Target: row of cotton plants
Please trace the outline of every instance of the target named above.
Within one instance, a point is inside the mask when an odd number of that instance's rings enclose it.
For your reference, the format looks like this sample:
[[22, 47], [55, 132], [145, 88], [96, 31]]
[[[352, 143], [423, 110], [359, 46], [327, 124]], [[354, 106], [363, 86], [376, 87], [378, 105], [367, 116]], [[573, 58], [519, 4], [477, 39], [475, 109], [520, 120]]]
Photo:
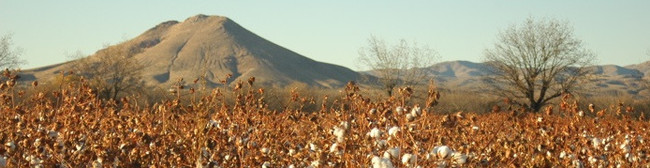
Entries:
[[[225, 89], [216, 89], [203, 95], [197, 95], [195, 101], [184, 101], [177, 98], [147, 106], [136, 106], [133, 98], [125, 98], [118, 102], [99, 99], [88, 85], [70, 85], [55, 92], [43, 92], [32, 97], [21, 97], [19, 102], [0, 98], [0, 167], [264, 167], [426, 167], [648, 167], [650, 146], [648, 142], [650, 124], [646, 121], [633, 120], [625, 117], [588, 117], [595, 115], [563, 112], [547, 113], [531, 113], [515, 110], [478, 115], [470, 112], [454, 112], [436, 111], [434, 100], [424, 105], [410, 102], [408, 88], [393, 97], [382, 100], [373, 100], [360, 94], [354, 86], [341, 91], [342, 95], [332, 102], [319, 102], [324, 109], [319, 111], [304, 111], [300, 108], [287, 108], [281, 111], [269, 110], [264, 102], [266, 95], [251, 84], [247, 87], [240, 87], [227, 94]], [[293, 94], [293, 107], [301, 107], [308, 99]], [[6, 97], [18, 89], [0, 88], [0, 94]]]

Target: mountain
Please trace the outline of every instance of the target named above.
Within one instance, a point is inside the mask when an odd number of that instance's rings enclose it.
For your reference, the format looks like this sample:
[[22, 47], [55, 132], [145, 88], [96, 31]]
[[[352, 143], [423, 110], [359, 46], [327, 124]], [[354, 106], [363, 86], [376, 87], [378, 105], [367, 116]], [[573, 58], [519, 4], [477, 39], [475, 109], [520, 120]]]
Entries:
[[[650, 61], [644, 63], [622, 67], [615, 65], [600, 65], [588, 67], [591, 71], [590, 77], [590, 82], [583, 86], [587, 93], [595, 93], [607, 95], [650, 95], [650, 90], [644, 87], [643, 78], [650, 79]], [[466, 61], [449, 61], [442, 62], [423, 68], [429, 78], [433, 78], [437, 85], [446, 90], [481, 90], [483, 77], [491, 74], [488, 69], [488, 65], [484, 63], [477, 63]], [[371, 71], [367, 71], [366, 74], [375, 74]]]
[[[144, 79], [147, 84], [154, 85], [169, 85], [179, 79], [193, 80], [205, 74], [208, 82], [214, 86], [228, 74], [232, 75], [230, 82], [241, 80], [245, 81], [250, 77], [256, 77], [256, 84], [271, 86], [285, 86], [294, 82], [300, 82], [313, 86], [330, 88], [342, 86], [349, 81], [358, 79], [362, 76], [356, 72], [341, 66], [315, 61], [271, 42], [244, 28], [229, 18], [217, 16], [196, 15], [181, 22], [175, 21], [163, 22], [132, 39], [116, 45], [113, 47], [133, 47], [143, 51], [134, 56], [141, 63], [146, 66], [144, 72]], [[44, 81], [54, 76], [61, 71], [68, 70], [72, 63], [68, 62], [24, 71], [23, 75], [28, 79]]]

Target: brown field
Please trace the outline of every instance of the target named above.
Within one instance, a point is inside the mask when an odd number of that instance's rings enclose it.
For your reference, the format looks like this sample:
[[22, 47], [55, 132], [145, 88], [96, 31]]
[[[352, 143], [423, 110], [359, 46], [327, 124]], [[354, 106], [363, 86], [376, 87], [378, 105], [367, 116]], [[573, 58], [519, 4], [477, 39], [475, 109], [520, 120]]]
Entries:
[[0, 117], [0, 167], [219, 167], [462, 167], [615, 167], [648, 167], [649, 136], [650, 123], [636, 116], [643, 114], [616, 102], [610, 107], [591, 110], [584, 108], [568, 96], [544, 112], [532, 113], [510, 108], [506, 104], [487, 113], [436, 111], [435, 105], [446, 101], [439, 101], [434, 87], [426, 91], [420, 104], [411, 100], [412, 90], [402, 90], [397, 96], [380, 100], [372, 100], [362, 95], [356, 85], [350, 84], [338, 94], [318, 98], [308, 97], [297, 91], [289, 91], [286, 103], [281, 110], [270, 109], [267, 100], [271, 91], [258, 88], [251, 84], [240, 83], [234, 88], [217, 88], [202, 94], [188, 88], [173, 90], [174, 98], [150, 105], [139, 104], [136, 97], [126, 97], [118, 101], [108, 101], [97, 98], [97, 93], [82, 80], [64, 85], [57, 89], [46, 91], [36, 86], [20, 88], [10, 79], [1, 84]]

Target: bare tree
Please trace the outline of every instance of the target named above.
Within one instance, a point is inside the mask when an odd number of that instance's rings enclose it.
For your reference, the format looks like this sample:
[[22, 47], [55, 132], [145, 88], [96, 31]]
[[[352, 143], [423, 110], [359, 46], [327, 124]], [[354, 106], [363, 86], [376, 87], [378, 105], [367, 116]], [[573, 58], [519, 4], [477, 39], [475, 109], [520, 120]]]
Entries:
[[590, 51], [584, 48], [582, 41], [575, 37], [572, 28], [567, 22], [563, 22], [553, 19], [545, 19], [537, 20], [529, 17], [522, 25], [514, 25], [499, 34], [493, 49], [486, 49], [484, 56], [494, 74], [486, 78], [488, 83], [492, 88], [496, 89], [494, 93], [516, 100], [522, 100], [527, 103], [518, 103], [532, 111], [537, 112], [552, 99], [559, 97], [563, 94], [573, 92], [587, 76], [589, 71], [586, 67], [593, 64], [594, 56]]
[[16, 68], [16, 67], [24, 62], [17, 57], [21, 54], [19, 53], [21, 53], [19, 49], [12, 48], [12, 39], [11, 35], [5, 35], [1, 37], [0, 38], [0, 67], [1, 69], [8, 68]]
[[133, 56], [141, 51], [123, 45], [116, 45], [114, 46], [108, 46], [104, 49], [100, 50], [94, 55], [79, 59], [80, 60], [75, 61], [75, 68], [79, 74], [88, 78], [93, 87], [97, 88], [100, 97], [111, 99], [117, 99], [121, 94], [128, 93], [134, 93], [145, 84], [142, 79], [142, 72], [144, 68]]
[[377, 76], [388, 96], [392, 96], [393, 89], [397, 86], [401, 85], [405, 85], [409, 86], [413, 85], [417, 85], [428, 81], [425, 71], [422, 67], [431, 65], [433, 60], [438, 55], [435, 51], [425, 46], [419, 46], [415, 43], [409, 43], [402, 39], [398, 44], [389, 47], [384, 41], [372, 35], [368, 40], [368, 46], [361, 48], [359, 52], [359, 61], [361, 66], [372, 70], [373, 74]]

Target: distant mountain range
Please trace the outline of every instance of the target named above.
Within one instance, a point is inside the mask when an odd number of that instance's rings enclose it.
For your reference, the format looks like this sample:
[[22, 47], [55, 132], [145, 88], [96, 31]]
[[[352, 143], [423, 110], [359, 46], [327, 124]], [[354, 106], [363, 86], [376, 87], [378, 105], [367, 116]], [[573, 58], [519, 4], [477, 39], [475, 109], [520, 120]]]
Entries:
[[[584, 88], [590, 92], [608, 95], [650, 95], [650, 91], [645, 86], [643, 79], [650, 80], [650, 61], [638, 64], [621, 67], [616, 65], [601, 65], [591, 66], [590, 82], [585, 83]], [[482, 78], [486, 75], [490, 75], [487, 69], [488, 64], [482, 63], [477, 63], [466, 61], [450, 61], [446, 62], [441, 62], [425, 68], [424, 69], [430, 77], [434, 78], [436, 82], [444, 88], [450, 89], [459, 88], [466, 89], [479, 88]]]
[[[271, 42], [253, 33], [226, 17], [216, 16], [196, 15], [181, 22], [175, 21], [169, 21], [161, 23], [130, 40], [116, 45], [136, 48], [143, 50], [134, 57], [146, 66], [143, 79], [147, 84], [154, 85], [169, 86], [177, 79], [182, 78], [189, 80], [195, 79], [204, 74], [209, 84], [216, 87], [226, 74], [232, 74], [231, 83], [240, 80], [244, 81], [251, 77], [255, 77], [257, 84], [269, 86], [284, 86], [297, 82], [317, 87], [332, 88], [340, 87], [349, 81], [362, 79], [373, 72], [356, 72], [341, 66], [315, 61]], [[638, 95], [642, 94], [649, 95], [648, 90], [644, 88], [641, 79], [650, 77], [650, 61], [626, 66], [606, 65], [593, 66], [592, 82], [584, 87], [596, 92], [615, 95], [626, 94]], [[484, 63], [477, 63], [466, 61], [449, 61], [435, 64], [424, 68], [428, 76], [434, 79], [442, 87], [452, 90], [478, 88], [482, 77], [489, 74]], [[71, 62], [67, 62], [28, 70], [22, 71], [23, 80], [33, 80], [46, 81], [52, 78], [62, 71], [70, 70]]]

